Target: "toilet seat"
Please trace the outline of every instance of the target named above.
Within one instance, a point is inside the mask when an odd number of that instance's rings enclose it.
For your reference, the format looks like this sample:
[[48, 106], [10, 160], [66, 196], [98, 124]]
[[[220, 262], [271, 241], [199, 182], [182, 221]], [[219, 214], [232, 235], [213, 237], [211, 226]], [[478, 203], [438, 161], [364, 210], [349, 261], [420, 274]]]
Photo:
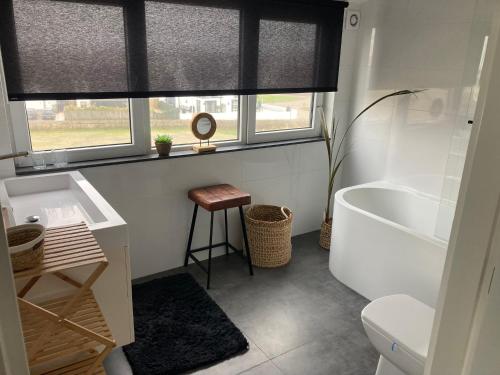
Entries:
[[392, 295], [375, 300], [365, 307], [361, 315], [363, 323], [371, 340], [378, 350], [390, 360], [392, 356], [394, 362], [410, 373], [418, 373], [423, 370], [427, 356], [434, 315], [434, 309], [407, 295]]

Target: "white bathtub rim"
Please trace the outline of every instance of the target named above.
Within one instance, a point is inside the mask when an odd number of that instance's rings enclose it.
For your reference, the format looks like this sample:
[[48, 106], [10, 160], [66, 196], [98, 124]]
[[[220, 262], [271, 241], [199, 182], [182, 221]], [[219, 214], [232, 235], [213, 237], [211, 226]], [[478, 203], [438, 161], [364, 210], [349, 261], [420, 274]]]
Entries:
[[[415, 230], [362, 209], [347, 202], [344, 197], [345, 193], [351, 190], [355, 190], [361, 188], [365, 188], [382, 189], [400, 191], [411, 194], [415, 196], [438, 201], [437, 197], [427, 194], [419, 192], [418, 191], [401, 185], [397, 185], [386, 181], [378, 181], [369, 183], [347, 187], [337, 191], [335, 194], [335, 202], [340, 204], [349, 209], [369, 217], [375, 220], [400, 230], [426, 241], [431, 242], [440, 247], [446, 250], [448, 246], [448, 242], [434, 236], [430, 236]], [[333, 216], [335, 219], [335, 212]]]

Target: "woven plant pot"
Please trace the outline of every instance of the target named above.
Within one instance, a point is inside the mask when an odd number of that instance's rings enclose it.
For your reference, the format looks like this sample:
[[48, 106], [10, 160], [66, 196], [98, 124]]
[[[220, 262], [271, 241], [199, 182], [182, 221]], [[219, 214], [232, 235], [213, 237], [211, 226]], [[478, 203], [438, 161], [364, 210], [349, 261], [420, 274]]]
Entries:
[[39, 224], [27, 224], [23, 225], [15, 226], [7, 229], [7, 236], [10, 256], [11, 258], [12, 267], [15, 272], [35, 267], [42, 262], [44, 255], [44, 244], [45, 228]]
[[327, 250], [330, 250], [331, 241], [332, 223], [332, 219], [331, 219], [323, 221], [321, 227], [319, 244], [323, 249]]
[[289, 208], [266, 205], [256, 205], [251, 207], [247, 210], [245, 215], [250, 252], [252, 259], [252, 264], [258, 267], [271, 268], [283, 266], [287, 264], [291, 258], [291, 233], [293, 216]]

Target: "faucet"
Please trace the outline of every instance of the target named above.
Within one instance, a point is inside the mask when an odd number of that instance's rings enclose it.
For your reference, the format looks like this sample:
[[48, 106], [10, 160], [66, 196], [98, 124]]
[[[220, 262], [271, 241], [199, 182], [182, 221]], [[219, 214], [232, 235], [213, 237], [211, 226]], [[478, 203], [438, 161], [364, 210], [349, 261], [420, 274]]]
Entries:
[[24, 156], [28, 156], [29, 153], [27, 152], [19, 152], [17, 153], [13, 153], [2, 155], [0, 155], [0, 160], [10, 159], [12, 158]]

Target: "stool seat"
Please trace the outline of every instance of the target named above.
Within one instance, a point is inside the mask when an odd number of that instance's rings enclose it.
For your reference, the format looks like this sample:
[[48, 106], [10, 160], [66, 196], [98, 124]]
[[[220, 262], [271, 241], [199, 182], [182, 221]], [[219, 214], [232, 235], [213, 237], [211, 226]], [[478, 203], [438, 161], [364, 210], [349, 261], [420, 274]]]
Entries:
[[[229, 184], [220, 184], [192, 189], [188, 193], [188, 198], [195, 202], [194, 206], [184, 263], [187, 268], [189, 259], [192, 259], [201, 269], [207, 273], [207, 289], [210, 289], [212, 249], [217, 247], [224, 246], [226, 251], [227, 256], [230, 248], [247, 260], [250, 275], [253, 275], [253, 270], [247, 235], [243, 206], [251, 203], [251, 195], [241, 191]], [[194, 249], [191, 248], [198, 209], [199, 205], [210, 212], [210, 226], [209, 245]], [[238, 208], [241, 224], [244, 243], [244, 249], [238, 249], [229, 242], [228, 235], [228, 215], [227, 210], [231, 208]], [[220, 243], [213, 243], [213, 228], [215, 211], [224, 210], [225, 241]], [[208, 249], [208, 261], [207, 268], [195, 255], [195, 253]], [[246, 250], [246, 257], [243, 251]]]
[[216, 185], [192, 189], [188, 193], [188, 198], [205, 209], [210, 212], [247, 205], [251, 203], [251, 198], [250, 194], [243, 192], [231, 185], [227, 184]]

